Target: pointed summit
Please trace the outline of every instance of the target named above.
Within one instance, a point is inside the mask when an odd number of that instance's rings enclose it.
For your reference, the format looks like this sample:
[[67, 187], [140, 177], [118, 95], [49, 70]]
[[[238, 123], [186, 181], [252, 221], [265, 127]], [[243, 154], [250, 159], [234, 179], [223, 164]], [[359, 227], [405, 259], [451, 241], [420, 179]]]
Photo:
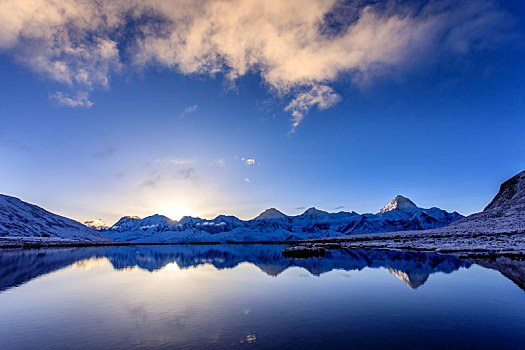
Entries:
[[396, 197], [386, 206], [382, 209], [381, 209], [379, 213], [381, 214], [397, 209], [404, 211], [407, 211], [411, 209], [417, 208], [417, 206], [409, 199], [400, 195], [396, 195]]
[[266, 210], [257, 216], [254, 220], [271, 220], [288, 218], [285, 214], [274, 208], [271, 208]]
[[129, 224], [129, 223], [137, 221], [142, 219], [138, 216], [125, 216], [121, 218], [111, 227], [116, 228], [121, 227], [121, 226]]
[[312, 207], [308, 209], [303, 213], [299, 216], [309, 216], [309, 217], [322, 215], [327, 214], [328, 214], [327, 212], [320, 210], [314, 207]]

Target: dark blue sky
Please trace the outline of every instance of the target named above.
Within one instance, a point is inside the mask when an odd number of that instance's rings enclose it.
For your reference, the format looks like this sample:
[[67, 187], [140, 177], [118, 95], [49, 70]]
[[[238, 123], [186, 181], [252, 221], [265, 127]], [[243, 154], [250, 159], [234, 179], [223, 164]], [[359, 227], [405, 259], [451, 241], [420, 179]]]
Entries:
[[[99, 218], [110, 223], [121, 216], [160, 213], [176, 219], [185, 214], [210, 218], [222, 212], [249, 219], [268, 207], [276, 207], [288, 214], [296, 214], [311, 206], [330, 211], [376, 212], [398, 193], [408, 197], [421, 207], [436, 206], [466, 214], [481, 210], [496, 193], [501, 182], [525, 168], [525, 59], [524, 7], [521, 1], [511, 2], [474, 1], [475, 8], [455, 8], [454, 2], [444, 2], [451, 10], [436, 9], [436, 2], [405, 2], [362, 9], [364, 2], [325, 8], [314, 0], [303, 3], [325, 16], [303, 23], [284, 5], [264, 9], [285, 24], [281, 37], [294, 32], [294, 21], [299, 21], [300, 32], [313, 31], [278, 43], [270, 34], [275, 28], [272, 21], [258, 23], [261, 33], [241, 26], [235, 16], [210, 1], [207, 16], [214, 26], [240, 30], [231, 39], [219, 29], [213, 32], [213, 45], [191, 44], [208, 19], [186, 16], [201, 25], [184, 30], [185, 44], [168, 42], [173, 54], [165, 48], [167, 34], [182, 35], [170, 26], [180, 20], [164, 8], [155, 8], [155, 17], [170, 19], [171, 25], [151, 24], [152, 20], [133, 21], [120, 18], [121, 26], [96, 29], [74, 22], [75, 12], [67, 21], [55, 20], [51, 13], [42, 18], [37, 35], [21, 8], [12, 5], [7, 13], [20, 21], [0, 25], [0, 148], [2, 192], [80, 220]], [[343, 18], [338, 32], [318, 37], [319, 27], [309, 28], [331, 12]], [[235, 7], [251, 11], [252, 2], [239, 0]], [[180, 2], [173, 1], [170, 8], [177, 9]], [[47, 0], [33, 0], [34, 4], [45, 4]], [[148, 38], [153, 27], [157, 36]]]

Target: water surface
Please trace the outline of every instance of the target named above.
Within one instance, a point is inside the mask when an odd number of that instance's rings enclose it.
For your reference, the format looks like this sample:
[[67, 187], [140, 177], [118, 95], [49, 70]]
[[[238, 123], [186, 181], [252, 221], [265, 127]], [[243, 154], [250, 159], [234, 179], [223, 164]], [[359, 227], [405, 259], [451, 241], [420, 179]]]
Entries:
[[340, 250], [329, 251], [325, 258], [297, 260], [281, 257], [281, 245], [200, 245], [196, 246], [155, 246], [68, 248], [0, 251], [0, 336], [2, 349], [167, 348], [404, 348], [477, 348], [525, 348], [525, 292], [515, 283], [497, 271], [449, 256], [433, 254], [384, 251]]

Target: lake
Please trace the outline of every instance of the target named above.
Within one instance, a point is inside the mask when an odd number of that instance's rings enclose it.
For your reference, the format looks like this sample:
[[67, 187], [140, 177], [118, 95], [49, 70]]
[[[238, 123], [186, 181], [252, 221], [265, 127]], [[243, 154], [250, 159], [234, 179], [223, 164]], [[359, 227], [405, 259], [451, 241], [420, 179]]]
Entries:
[[0, 349], [80, 349], [179, 348], [340, 349], [345, 348], [368, 349], [390, 348], [409, 349], [525, 349], [525, 295], [522, 271], [513, 269], [506, 274], [451, 256], [426, 253], [364, 250], [330, 250], [324, 258], [290, 259], [282, 257], [280, 245], [168, 245], [164, 246], [142, 246], [0, 250]]

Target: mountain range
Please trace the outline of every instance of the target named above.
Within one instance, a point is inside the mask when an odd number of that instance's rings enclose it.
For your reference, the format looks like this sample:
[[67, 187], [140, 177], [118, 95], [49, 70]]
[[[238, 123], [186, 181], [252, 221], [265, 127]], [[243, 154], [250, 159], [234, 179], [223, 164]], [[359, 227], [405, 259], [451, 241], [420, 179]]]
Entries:
[[331, 213], [313, 208], [308, 209], [300, 215], [288, 216], [274, 208], [267, 209], [252, 220], [242, 220], [234, 216], [220, 215], [211, 220], [187, 216], [177, 221], [158, 214], [143, 218], [132, 216], [123, 217], [111, 227], [97, 227], [95, 222], [90, 222], [94, 227], [87, 226], [75, 221], [52, 213], [35, 205], [24, 202], [15, 197], [0, 195], [0, 237], [25, 237], [73, 240], [98, 241], [111, 240], [133, 242], [154, 242], [158, 243], [185, 242], [271, 241], [280, 241], [337, 236], [352, 234], [406, 230], [417, 230], [442, 227], [464, 217], [456, 212], [450, 213], [438, 208], [423, 209], [418, 207], [409, 199], [399, 195], [376, 214], [359, 214], [355, 212], [343, 212]]
[[446, 252], [451, 253], [466, 252], [477, 254], [525, 255], [525, 171], [522, 171], [502, 184], [498, 193], [482, 212], [472, 214], [444, 227], [426, 230], [412, 230], [356, 235], [340, 236], [322, 240], [322, 244], [333, 244], [337, 242], [343, 248], [359, 249], [365, 247], [369, 249], [407, 249]]
[[[252, 220], [242, 220], [233, 216], [220, 215], [211, 220], [188, 216], [176, 221], [161, 215], [155, 215], [144, 218], [133, 216], [125, 216], [112, 226], [96, 229], [48, 211], [10, 196], [0, 195], [0, 245], [5, 245], [5, 241], [11, 239], [24, 240], [39, 243], [55, 241], [71, 242], [116, 241], [144, 243], [211, 242], [243, 242], [286, 241], [332, 237], [361, 237], [361, 234], [394, 232], [394, 237], [403, 237], [401, 244], [406, 244], [408, 238], [413, 236], [425, 241], [425, 247], [439, 244], [435, 239], [444, 235], [516, 233], [511, 238], [495, 240], [489, 237], [486, 242], [481, 242], [481, 237], [476, 240], [478, 246], [497, 243], [503, 240], [504, 245], [514, 244], [522, 238], [517, 233], [525, 232], [525, 170], [502, 184], [498, 193], [484, 211], [464, 217], [456, 212], [450, 213], [438, 208], [423, 209], [417, 206], [408, 198], [398, 195], [376, 214], [359, 214], [355, 212], [343, 212], [331, 213], [314, 208], [307, 209], [304, 213], [294, 216], [287, 215], [274, 208], [267, 209]], [[459, 243], [449, 239], [448, 245]], [[433, 239], [426, 239], [428, 235], [433, 235]]]
[[253, 219], [244, 221], [232, 216], [220, 215], [211, 220], [186, 216], [177, 222], [161, 215], [155, 215], [144, 218], [126, 216], [122, 218], [110, 228], [101, 231], [114, 240], [123, 241], [146, 242], [216, 242], [253, 241], [283, 241], [336, 236], [365, 233], [407, 230], [418, 230], [442, 227], [464, 217], [456, 212], [450, 213], [438, 208], [425, 209], [417, 207], [410, 199], [398, 195], [377, 214], [359, 214], [355, 212], [343, 212], [331, 213], [313, 208], [307, 209], [304, 213], [294, 216], [288, 216], [273, 207], [266, 210]]

